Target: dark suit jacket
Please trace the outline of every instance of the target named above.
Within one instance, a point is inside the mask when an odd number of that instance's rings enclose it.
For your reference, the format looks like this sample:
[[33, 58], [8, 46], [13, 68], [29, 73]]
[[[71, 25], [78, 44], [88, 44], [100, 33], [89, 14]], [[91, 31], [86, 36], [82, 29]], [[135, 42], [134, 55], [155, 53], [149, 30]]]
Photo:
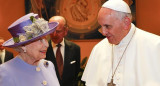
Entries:
[[[66, 40], [65, 38], [64, 43], [65, 43], [64, 60], [64, 67], [62, 76], [62, 80], [60, 79], [57, 66], [56, 60], [53, 50], [52, 45], [50, 40], [49, 45], [49, 47], [46, 54], [46, 59], [52, 61], [55, 67], [56, 73], [61, 86], [77, 86], [77, 82], [76, 79], [80, 69], [80, 47], [74, 43]], [[73, 63], [70, 63], [74, 61], [76, 61], [76, 62], [72, 64]]]
[[[6, 62], [13, 58], [14, 58], [13, 53], [9, 52], [10, 51], [5, 50], [5, 55], [4, 62]], [[2, 64], [1, 58], [0, 60], [0, 64]]]

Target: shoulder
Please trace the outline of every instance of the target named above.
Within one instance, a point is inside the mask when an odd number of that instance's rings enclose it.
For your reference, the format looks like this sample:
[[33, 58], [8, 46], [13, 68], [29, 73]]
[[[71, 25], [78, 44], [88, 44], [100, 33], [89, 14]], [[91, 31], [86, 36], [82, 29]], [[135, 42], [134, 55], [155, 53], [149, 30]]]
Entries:
[[139, 42], [147, 44], [152, 44], [152, 46], [159, 44], [160, 46], [160, 36], [157, 35], [146, 31], [142, 30], [138, 28], [136, 30], [136, 40]]
[[2, 77], [3, 75], [3, 77], [8, 75], [9, 74], [8, 65], [9, 64], [5, 64], [8, 62], [5, 63], [1, 65], [0, 66], [0, 77]]
[[103, 48], [108, 46], [109, 45], [110, 45], [107, 38], [104, 38], [104, 39], [99, 42], [99, 43], [94, 46], [94, 48]]
[[42, 59], [40, 65], [41, 63], [41, 66], [45, 68], [50, 68], [48, 69], [53, 68], [54, 68], [54, 66], [52, 62], [48, 60]]
[[136, 28], [136, 33], [139, 35], [141, 35], [141, 37], [152, 38], [156, 39], [154, 38], [159, 39], [160, 39], [160, 36], [157, 35], [143, 30], [138, 28]]
[[64, 41], [66, 46], [79, 48], [81, 47], [75, 43], [65, 39]]
[[16, 62], [16, 58], [14, 58], [0, 65], [0, 71], [1, 69], [4, 70], [8, 70], [13, 69]]
[[[104, 39], [94, 46], [91, 52], [90, 57], [99, 57], [99, 55], [102, 55], [105, 56], [102, 54], [110, 52], [111, 46], [111, 44], [109, 43], [107, 38], [104, 38]], [[109, 54], [104, 54], [107, 55]]]
[[7, 62], [1, 65], [0, 66], [0, 84], [3, 86], [15, 86], [14, 83], [14, 82], [13, 79], [14, 81], [12, 71], [14, 70], [11, 70], [12, 65], [10, 63], [12, 62]]
[[7, 68], [7, 63], [6, 65], [7, 61], [6, 63], [0, 65], [0, 74], [4, 72], [2, 71], [7, 71], [6, 66]]

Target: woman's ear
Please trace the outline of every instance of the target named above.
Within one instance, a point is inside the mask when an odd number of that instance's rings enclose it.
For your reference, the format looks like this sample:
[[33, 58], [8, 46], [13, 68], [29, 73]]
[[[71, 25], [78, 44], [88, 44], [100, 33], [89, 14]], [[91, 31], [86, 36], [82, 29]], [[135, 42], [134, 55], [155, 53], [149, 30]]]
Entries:
[[23, 46], [21, 47], [24, 53], [26, 53], [26, 46]]

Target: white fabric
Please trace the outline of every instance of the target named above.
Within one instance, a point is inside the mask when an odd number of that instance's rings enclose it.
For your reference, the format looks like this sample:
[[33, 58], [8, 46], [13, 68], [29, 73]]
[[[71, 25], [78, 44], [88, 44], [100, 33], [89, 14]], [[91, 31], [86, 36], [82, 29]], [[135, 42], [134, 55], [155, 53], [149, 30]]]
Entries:
[[[160, 37], [156, 35], [146, 32], [137, 28], [132, 24], [131, 30], [130, 31], [128, 35], [123, 39], [119, 45], [115, 45], [114, 47], [114, 69], [117, 64], [122, 53], [123, 53], [124, 49], [126, 46], [134, 31], [135, 28], [136, 30], [136, 31], [131, 42], [128, 47], [127, 51], [125, 53], [121, 63], [120, 64], [116, 72], [114, 79], [114, 83], [116, 83], [116, 86], [160, 86], [160, 60]], [[105, 37], [105, 39], [98, 43], [93, 49], [90, 56], [84, 72], [82, 78], [83, 81], [86, 81], [86, 86], [107, 86], [107, 83], [109, 83], [111, 78], [112, 62], [112, 45], [110, 44], [109, 43], [107, 39]], [[118, 59], [117, 62], [115, 59]]]
[[0, 57], [2, 58], [0, 58], [2, 62], [3, 63], [4, 63], [5, 57], [5, 53], [6, 53], [4, 48], [1, 52], [0, 50]]
[[113, 10], [127, 13], [131, 13], [131, 11], [127, 3], [122, 0], [109, 0], [105, 2], [102, 6], [102, 7], [109, 8]]

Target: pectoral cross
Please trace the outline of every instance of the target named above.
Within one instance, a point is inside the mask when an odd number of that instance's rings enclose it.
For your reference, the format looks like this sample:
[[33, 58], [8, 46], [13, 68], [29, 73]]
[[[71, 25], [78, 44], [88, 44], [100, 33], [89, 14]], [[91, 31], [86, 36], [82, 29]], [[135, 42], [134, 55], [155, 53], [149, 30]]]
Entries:
[[117, 85], [113, 83], [113, 79], [111, 79], [111, 82], [106, 85], [109, 86], [115, 86]]

